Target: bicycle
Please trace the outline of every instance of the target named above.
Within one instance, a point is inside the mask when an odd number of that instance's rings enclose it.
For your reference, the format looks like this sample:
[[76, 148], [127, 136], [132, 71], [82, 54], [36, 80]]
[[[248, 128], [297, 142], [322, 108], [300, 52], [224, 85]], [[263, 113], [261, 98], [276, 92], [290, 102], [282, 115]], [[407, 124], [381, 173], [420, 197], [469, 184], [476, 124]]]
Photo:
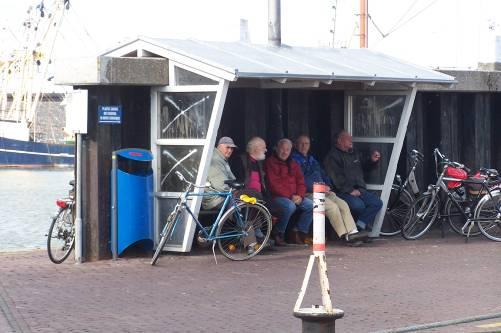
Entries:
[[[416, 182], [415, 173], [418, 164], [423, 161], [424, 155], [416, 150], [412, 150], [409, 157], [412, 166], [405, 180], [403, 182], [399, 174], [395, 175], [395, 182], [392, 186], [380, 234], [384, 236], [393, 236], [399, 234], [406, 217], [407, 213], [419, 192], [419, 189]], [[411, 192], [407, 189], [410, 188]]]
[[75, 183], [73, 179], [68, 183], [72, 186], [67, 197], [56, 200], [56, 204], [59, 208], [58, 212], [52, 219], [48, 234], [47, 243], [47, 247], [48, 255], [51, 261], [56, 264], [59, 264], [65, 261], [74, 247], [75, 237], [75, 233], [74, 216], [73, 212], [75, 204], [74, 197], [74, 189]]
[[[271, 233], [272, 225], [271, 215], [266, 207], [260, 202], [253, 198], [242, 195], [239, 200], [233, 199], [233, 191], [240, 189], [244, 186], [233, 181], [224, 181], [232, 190], [225, 192], [218, 192], [207, 186], [198, 186], [185, 179], [185, 177], [177, 170], [175, 173], [181, 181], [187, 184], [185, 191], [179, 196], [177, 204], [168, 217], [161, 233], [159, 242], [150, 264], [155, 265], [167, 241], [174, 234], [177, 224], [185, 218], [191, 216], [199, 228], [197, 238], [198, 242], [213, 242], [212, 249], [216, 263], [215, 248], [216, 241], [222, 254], [229, 259], [238, 261], [250, 259], [262, 251], [268, 242]], [[188, 199], [193, 197], [217, 195], [224, 197], [224, 201], [213, 224], [207, 227], [203, 226], [188, 205]], [[202, 189], [208, 188], [212, 191], [199, 193], [190, 191], [195, 188]]]
[[[492, 218], [499, 219], [496, 215], [492, 216], [492, 209], [497, 209], [500, 204], [496, 201], [501, 199], [499, 188], [501, 182], [497, 171], [493, 169], [482, 169], [473, 175], [468, 175], [469, 169], [460, 163], [450, 161], [436, 148], [434, 154], [437, 173], [437, 182], [428, 186], [428, 190], [419, 196], [413, 204], [402, 227], [402, 234], [404, 238], [411, 240], [417, 239], [426, 233], [438, 217], [442, 222], [445, 217], [455, 232], [468, 238], [482, 233], [490, 239], [497, 240], [495, 236], [490, 235], [489, 232], [495, 232], [488, 229], [487, 223], [491, 223]], [[444, 193], [448, 196], [442, 208], [440, 193]], [[500, 227], [495, 220], [494, 225]], [[481, 215], [488, 215], [480, 219]]]

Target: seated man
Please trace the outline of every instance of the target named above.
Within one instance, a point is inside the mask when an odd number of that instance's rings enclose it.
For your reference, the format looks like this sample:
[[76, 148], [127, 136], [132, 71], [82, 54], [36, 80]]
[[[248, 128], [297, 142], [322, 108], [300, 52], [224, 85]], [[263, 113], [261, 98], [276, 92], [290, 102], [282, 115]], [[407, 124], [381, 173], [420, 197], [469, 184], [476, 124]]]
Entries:
[[[270, 198], [265, 181], [265, 175], [263, 163], [265, 159], [265, 154], [267, 150], [265, 141], [259, 137], [253, 137], [248, 141], [245, 153], [240, 154], [231, 160], [230, 163], [238, 182], [244, 184], [244, 188], [236, 193], [237, 198], [242, 193], [266, 202], [266, 205], [272, 215], [276, 214], [272, 206]], [[260, 238], [264, 237], [260, 229], [255, 229], [256, 237]]]
[[362, 164], [358, 154], [353, 148], [352, 137], [349, 133], [343, 130], [336, 135], [336, 141], [335, 146], [326, 157], [324, 161], [324, 167], [329, 177], [331, 178], [337, 194], [341, 198], [346, 201], [357, 220], [356, 225], [363, 230], [367, 229], [371, 231], [376, 215], [382, 207], [382, 201], [376, 196], [366, 190], [366, 185], [364, 179], [364, 169], [367, 170], [376, 166], [380, 158], [379, 151], [374, 151], [367, 162]]
[[267, 150], [265, 141], [259, 137], [253, 137], [247, 142], [246, 152], [237, 156], [229, 162], [238, 182], [243, 183], [245, 186], [242, 192], [248, 195], [258, 198], [258, 199], [268, 201], [268, 196], [263, 165], [265, 158], [265, 154]]
[[[216, 148], [214, 148], [209, 170], [207, 180], [215, 190], [223, 192], [230, 190], [230, 186], [224, 183], [227, 180], [235, 180], [236, 178], [232, 172], [229, 165], [228, 160], [231, 156], [236, 146], [230, 137], [221, 137]], [[216, 195], [209, 196], [204, 196], [202, 202], [202, 207], [207, 210], [219, 208], [221, 207], [224, 201], [224, 197]]]
[[285, 245], [283, 237], [286, 231], [290, 218], [298, 208], [301, 212], [294, 233], [295, 242], [299, 244], [304, 244], [304, 238], [309, 232], [313, 219], [313, 201], [305, 197], [306, 192], [306, 188], [301, 170], [298, 164], [291, 158], [292, 142], [285, 138], [278, 141], [274, 154], [266, 159], [264, 167], [266, 175], [266, 179], [273, 201], [280, 209], [278, 222], [275, 227], [276, 231], [274, 237], [276, 245]]
[[[335, 192], [329, 191], [325, 197], [325, 213], [335, 231], [340, 238], [351, 244], [358, 243], [368, 238], [368, 232], [358, 232], [356, 225], [350, 211], [349, 207], [345, 201], [336, 196]], [[301, 135], [296, 140], [295, 145], [295, 149], [292, 154], [292, 157], [300, 166], [304, 176], [307, 192], [306, 196], [311, 199], [313, 198], [313, 184], [316, 182], [322, 182], [329, 186], [332, 186], [331, 181], [318, 162], [309, 152], [311, 144], [309, 136]]]

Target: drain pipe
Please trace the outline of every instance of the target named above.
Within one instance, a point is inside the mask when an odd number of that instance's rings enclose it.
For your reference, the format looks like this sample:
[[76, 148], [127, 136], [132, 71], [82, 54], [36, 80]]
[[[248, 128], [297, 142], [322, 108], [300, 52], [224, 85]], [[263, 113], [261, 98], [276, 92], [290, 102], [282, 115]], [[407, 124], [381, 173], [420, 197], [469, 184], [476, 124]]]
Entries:
[[76, 204], [75, 219], [75, 262], [78, 264], [82, 263], [83, 249], [83, 227], [81, 210], [82, 204], [81, 168], [81, 161], [82, 137], [82, 133], [77, 133], [76, 136], [77, 141], [76, 154], [76, 189], [75, 193], [76, 197], [75, 200]]
[[281, 46], [281, 0], [268, 0], [268, 45], [277, 47]]

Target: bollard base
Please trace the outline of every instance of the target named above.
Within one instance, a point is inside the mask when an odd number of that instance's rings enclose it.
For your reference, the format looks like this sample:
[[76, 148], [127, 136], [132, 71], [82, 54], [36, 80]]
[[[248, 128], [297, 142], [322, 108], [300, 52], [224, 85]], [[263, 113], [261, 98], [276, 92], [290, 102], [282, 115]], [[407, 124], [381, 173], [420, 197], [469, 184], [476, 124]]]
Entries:
[[333, 313], [327, 313], [323, 306], [316, 305], [311, 308], [302, 308], [297, 311], [294, 311], [294, 316], [302, 320], [302, 333], [331, 333], [335, 332], [335, 321], [343, 317], [344, 315], [344, 311], [339, 309], [333, 309]]

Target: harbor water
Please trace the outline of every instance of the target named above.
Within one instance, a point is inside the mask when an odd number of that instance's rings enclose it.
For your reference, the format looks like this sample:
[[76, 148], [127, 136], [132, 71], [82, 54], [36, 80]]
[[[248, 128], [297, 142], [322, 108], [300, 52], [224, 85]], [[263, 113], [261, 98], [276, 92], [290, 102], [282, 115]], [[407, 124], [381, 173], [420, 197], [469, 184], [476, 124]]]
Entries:
[[46, 249], [46, 235], [50, 226], [51, 218], [57, 211], [56, 200], [67, 195], [70, 188], [69, 182], [74, 176], [73, 169], [0, 169], [0, 251], [15, 251], [33, 249]]

